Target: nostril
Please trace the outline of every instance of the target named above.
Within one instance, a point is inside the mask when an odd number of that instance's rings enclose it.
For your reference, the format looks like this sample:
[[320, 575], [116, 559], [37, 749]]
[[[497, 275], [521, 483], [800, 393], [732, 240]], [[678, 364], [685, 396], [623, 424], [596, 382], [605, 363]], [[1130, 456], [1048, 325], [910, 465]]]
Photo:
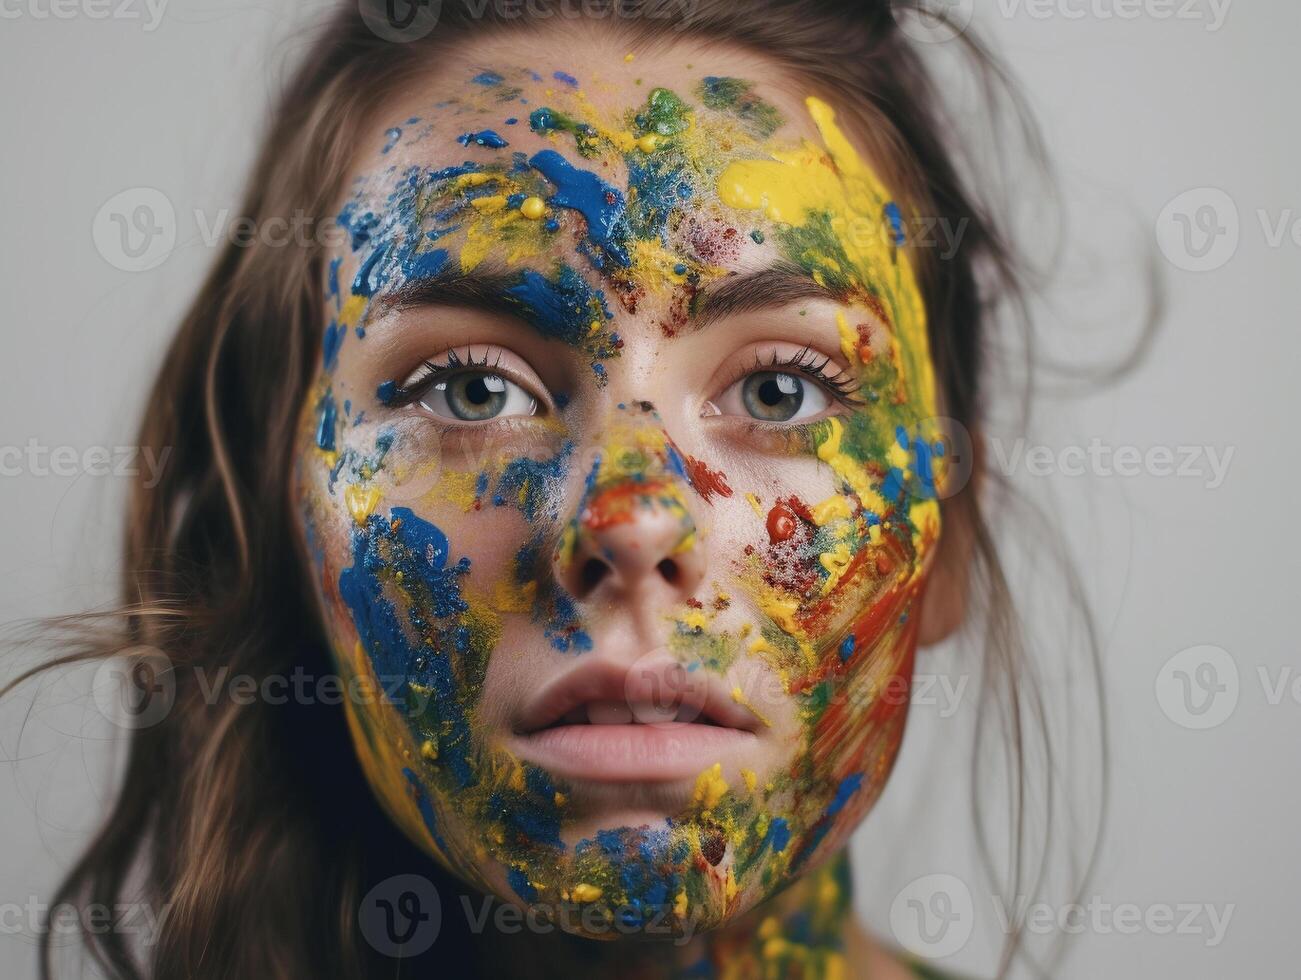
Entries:
[[666, 558], [660, 561], [656, 567], [660, 574], [670, 585], [677, 585], [681, 577], [681, 570], [678, 564], [674, 560]]
[[609, 565], [595, 558], [589, 558], [582, 567], [581, 572], [582, 594], [587, 594], [594, 590], [605, 578], [610, 572]]

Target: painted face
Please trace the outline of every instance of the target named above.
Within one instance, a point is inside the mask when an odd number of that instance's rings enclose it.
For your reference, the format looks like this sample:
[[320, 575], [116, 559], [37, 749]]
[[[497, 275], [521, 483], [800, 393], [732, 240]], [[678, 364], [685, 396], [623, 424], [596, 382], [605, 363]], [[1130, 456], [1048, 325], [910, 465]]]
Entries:
[[934, 392], [923, 309], [902, 240], [905, 214], [838, 126], [831, 107], [742, 80], [735, 65], [586, 57], [583, 80], [515, 53], [486, 65], [442, 66], [436, 81], [404, 94], [358, 156], [358, 173], [337, 216], [348, 239], [329, 264], [321, 373], [305, 408], [297, 469], [306, 544], [336, 660], [351, 684], [348, 712], [357, 750], [379, 798], [407, 833], [465, 881], [582, 930], [718, 926], [834, 854], [879, 794], [902, 737], [922, 589], [939, 530]]

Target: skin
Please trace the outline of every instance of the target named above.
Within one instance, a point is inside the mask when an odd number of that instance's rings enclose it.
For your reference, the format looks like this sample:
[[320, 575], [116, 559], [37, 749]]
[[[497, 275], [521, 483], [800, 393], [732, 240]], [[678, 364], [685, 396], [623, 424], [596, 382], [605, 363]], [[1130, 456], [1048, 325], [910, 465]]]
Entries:
[[[745, 52], [677, 46], [631, 58], [599, 36], [552, 46], [531, 35], [473, 44], [388, 100], [374, 138], [360, 140], [339, 220], [350, 238], [332, 253], [321, 372], [305, 406], [296, 471], [305, 547], [340, 670], [368, 693], [347, 704], [358, 753], [380, 800], [410, 837], [472, 886], [555, 919], [568, 933], [683, 939], [670, 955], [622, 954], [615, 964], [627, 976], [748, 962], [804, 976], [900, 972], [851, 925], [842, 845], [880, 793], [902, 739], [914, 652], [923, 631], [925, 588], [939, 551], [937, 409], [922, 308], [905, 251], [895, 247], [892, 197], [826, 105]], [[655, 780], [592, 778], [542, 753], [525, 730], [539, 693], [594, 662], [615, 673], [710, 689], [737, 728], [698, 769]], [[612, 945], [583, 943], [565, 955], [597, 964]], [[486, 422], [457, 418], [455, 409], [488, 405], [502, 410]], [[816, 923], [797, 940], [791, 921]], [[582, 49], [581, 72], [563, 53]], [[627, 687], [626, 710], [645, 704]]]

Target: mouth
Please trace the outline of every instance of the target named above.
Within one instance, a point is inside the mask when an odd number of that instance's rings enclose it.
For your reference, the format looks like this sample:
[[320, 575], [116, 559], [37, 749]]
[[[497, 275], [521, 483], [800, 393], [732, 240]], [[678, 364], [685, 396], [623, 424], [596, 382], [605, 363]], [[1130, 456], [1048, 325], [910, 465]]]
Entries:
[[581, 664], [542, 688], [517, 717], [511, 740], [518, 754], [562, 778], [601, 783], [666, 783], [692, 779], [717, 762], [728, 768], [745, 764], [745, 756], [759, 747], [763, 720], [733, 700], [720, 678], [702, 669], [690, 670], [670, 658], [641, 658], [633, 667], [597, 661]]

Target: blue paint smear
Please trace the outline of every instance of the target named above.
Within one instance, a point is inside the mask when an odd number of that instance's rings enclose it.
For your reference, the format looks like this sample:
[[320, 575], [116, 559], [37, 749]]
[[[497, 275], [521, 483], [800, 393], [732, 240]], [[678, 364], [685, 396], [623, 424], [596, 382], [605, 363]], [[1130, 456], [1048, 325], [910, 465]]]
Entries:
[[382, 154], [388, 154], [394, 147], [400, 139], [402, 135], [402, 129], [394, 127], [387, 130], [385, 133], [386, 142], [382, 149]]
[[500, 814], [504, 823], [518, 831], [532, 843], [540, 843], [563, 851], [565, 846], [559, 835], [560, 821], [554, 802], [554, 790], [552, 796], [548, 798], [546, 807], [539, 807], [536, 801], [527, 799], [521, 800], [517, 794], [493, 793], [488, 802], [489, 812]]
[[471, 173], [476, 173], [482, 169], [480, 165], [471, 161], [467, 161], [460, 165], [440, 169], [429, 174], [429, 179], [436, 182], [451, 179]]
[[574, 443], [567, 441], [555, 456], [547, 460], [535, 460], [527, 458], [518, 458], [511, 461], [504, 470], [497, 484], [495, 502], [499, 507], [507, 502], [519, 508], [528, 522], [533, 523], [547, 504], [551, 502], [550, 515], [555, 518], [555, 503], [559, 489], [567, 477], [569, 461], [574, 449]]
[[578, 80], [573, 76], [562, 71], [557, 71], [552, 74], [555, 79], [573, 87], [578, 87]]
[[780, 853], [784, 851], [790, 840], [790, 832], [786, 820], [778, 816], [770, 822], [766, 838], [767, 842], [771, 844], [774, 853]]
[[943, 443], [930, 444], [918, 438], [914, 445], [916, 463], [915, 468], [918, 478], [921, 496], [925, 499], [936, 499], [938, 495], [938, 489], [933, 463], [934, 458], [942, 458], [944, 453]]
[[863, 777], [863, 773], [854, 773], [844, 778], [837, 789], [835, 796], [825, 811], [825, 815], [829, 817], [837, 814], [843, 808], [850, 798], [860, 787]]
[[851, 658], [855, 651], [855, 639], [852, 634], [844, 638], [839, 649], [839, 654], [841, 662], [846, 662]]
[[680, 454], [674, 446], [668, 445], [666, 448], [666, 461], [670, 472], [690, 485], [691, 481], [685, 462]]
[[415, 797], [418, 809], [426, 827], [440, 850], [446, 852], [446, 845], [439, 832], [437, 824], [437, 819], [430, 800], [414, 771], [409, 768], [403, 768], [403, 774]]
[[624, 268], [630, 266], [630, 258], [624, 244], [629, 236], [624, 197], [618, 190], [594, 173], [576, 167], [555, 150], [543, 150], [531, 157], [529, 163], [558, 189], [549, 202], [553, 205], [579, 211], [588, 221], [588, 237]]
[[377, 387], [376, 396], [382, 405], [390, 405], [396, 396], [397, 386], [396, 381], [392, 380], [388, 380], [383, 382]]
[[[373, 514], [353, 534], [353, 565], [340, 573], [339, 593], [351, 615], [360, 640], [382, 684], [401, 678], [396, 692], [399, 703], [405, 703], [414, 683], [433, 692], [424, 711], [435, 716], [430, 723], [438, 732], [440, 766], [463, 788], [472, 784], [471, 737], [453, 664], [470, 654], [470, 633], [458, 618], [469, 609], [461, 594], [460, 579], [469, 572], [470, 562], [465, 558], [448, 566], [448, 542], [441, 530], [405, 508], [392, 508], [389, 519]], [[409, 597], [399, 612], [388, 595], [400, 572], [402, 578], [397, 590]], [[409, 636], [434, 636], [429, 645], [414, 645]], [[417, 738], [424, 738], [422, 730], [415, 728]]]
[[596, 319], [610, 319], [612, 315], [602, 292], [593, 290], [584, 278], [571, 267], [563, 266], [552, 280], [533, 270], [522, 271], [518, 283], [506, 290], [507, 299], [519, 308], [523, 317], [541, 334], [548, 339], [558, 339], [575, 346], [582, 344], [589, 336], [591, 322]]
[[903, 216], [897, 203], [891, 202], [884, 207], [884, 213], [890, 224], [894, 244], [901, 247], [905, 244], [906, 238], [903, 226]]
[[318, 423], [316, 437], [317, 447], [327, 452], [335, 451], [336, 445], [337, 405], [331, 391], [327, 391], [318, 405]]
[[[322, 352], [323, 366], [326, 371], [332, 371], [337, 363], [338, 353], [347, 332], [346, 326], [333, 321], [326, 327], [322, 344]], [[345, 415], [351, 414], [345, 410]]]
[[370, 240], [373, 229], [379, 224], [378, 216], [370, 212], [361, 215], [357, 215], [357, 206], [355, 202], [350, 202], [345, 205], [337, 219], [339, 224], [349, 232], [352, 251], [357, 251]]
[[457, 138], [457, 142], [467, 147], [472, 144], [497, 149], [506, 147], [510, 144], [493, 130], [486, 130], [479, 132], [468, 132]]
[[489, 71], [484, 71], [477, 75], [472, 79], [473, 83], [485, 86], [493, 86], [501, 84], [504, 80], [503, 76], [495, 72]]
[[652, 157], [645, 161], [629, 160], [629, 187], [635, 189], [628, 211], [628, 224], [631, 232], [636, 238], [658, 240], [662, 244], [668, 244], [668, 218], [683, 198], [683, 188], [687, 189], [686, 197], [690, 197], [690, 187], [682, 181], [683, 167], [672, 164], [666, 157]]
[[508, 883], [514, 892], [523, 900], [530, 903], [536, 901], [538, 893], [528, 879], [527, 875], [521, 869], [511, 867], [507, 873]]
[[352, 294], [367, 297], [373, 296], [388, 282], [389, 274], [386, 264], [392, 246], [387, 245], [377, 245], [362, 262], [352, 285]]
[[643, 827], [626, 827], [598, 831], [595, 838], [584, 839], [574, 848], [577, 858], [594, 853], [603, 861], [619, 868], [619, 882], [626, 899], [619, 911], [622, 920], [630, 925], [641, 924], [663, 913], [671, 905], [673, 898], [682, 888], [682, 875], [669, 869], [686, 859], [685, 842], [675, 844], [670, 840], [668, 830]]
[[339, 297], [339, 281], [338, 274], [342, 261], [342, 257], [335, 257], [329, 262], [327, 285], [328, 290], [327, 295], [334, 298], [338, 301]]
[[448, 260], [449, 254], [446, 249], [435, 249], [409, 255], [404, 259], [402, 271], [405, 278], [409, 281], [415, 281], [434, 278], [440, 273]]

